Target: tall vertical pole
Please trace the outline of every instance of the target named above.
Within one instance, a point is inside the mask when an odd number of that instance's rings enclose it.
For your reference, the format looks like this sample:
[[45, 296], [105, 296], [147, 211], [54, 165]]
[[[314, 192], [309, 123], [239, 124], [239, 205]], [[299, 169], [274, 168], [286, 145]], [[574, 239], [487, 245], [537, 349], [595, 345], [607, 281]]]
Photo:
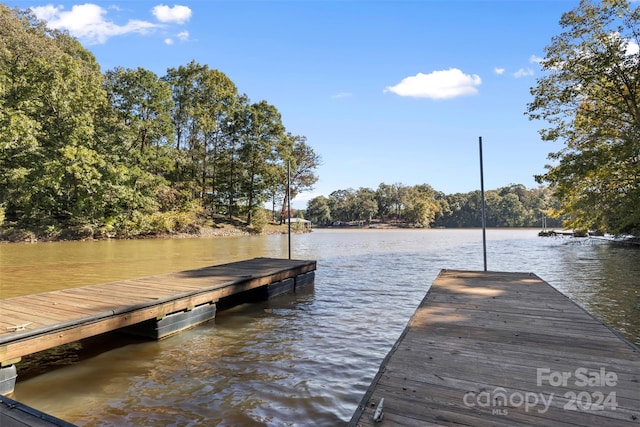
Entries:
[[483, 247], [483, 251], [484, 271], [487, 272], [487, 264], [486, 241], [486, 225], [485, 202], [484, 188], [483, 167], [483, 158], [482, 141], [482, 137], [479, 137], [479, 146], [480, 168], [481, 194], [482, 210], [482, 225]]
[[290, 159], [287, 164], [287, 210], [288, 232], [288, 259], [291, 260], [291, 216], [290, 218], [291, 213], [290, 196], [291, 195], [290, 190]]

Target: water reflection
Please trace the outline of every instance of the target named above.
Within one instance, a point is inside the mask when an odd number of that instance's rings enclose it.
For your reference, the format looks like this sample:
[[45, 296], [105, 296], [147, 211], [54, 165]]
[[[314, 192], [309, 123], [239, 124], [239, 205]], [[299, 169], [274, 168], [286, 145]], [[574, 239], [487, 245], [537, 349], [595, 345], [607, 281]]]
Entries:
[[[232, 425], [300, 425], [337, 426], [348, 420], [384, 358], [441, 268], [482, 270], [482, 247], [480, 230], [398, 230], [334, 231], [320, 230], [310, 234], [293, 236], [293, 258], [318, 260], [315, 291], [307, 294], [281, 297], [267, 302], [241, 306], [219, 314], [215, 321], [159, 342], [140, 341], [115, 334], [82, 342], [42, 360], [43, 353], [18, 364], [20, 378], [14, 398], [82, 426], [143, 425], [147, 426]], [[259, 256], [287, 257], [287, 236], [237, 238], [64, 243], [36, 245], [0, 245], [1, 294], [28, 293], [180, 270]], [[630, 340], [640, 342], [639, 251], [573, 239], [539, 239], [534, 230], [488, 230], [488, 264], [489, 270], [534, 272], [623, 333]], [[41, 367], [29, 375], [30, 366]]]

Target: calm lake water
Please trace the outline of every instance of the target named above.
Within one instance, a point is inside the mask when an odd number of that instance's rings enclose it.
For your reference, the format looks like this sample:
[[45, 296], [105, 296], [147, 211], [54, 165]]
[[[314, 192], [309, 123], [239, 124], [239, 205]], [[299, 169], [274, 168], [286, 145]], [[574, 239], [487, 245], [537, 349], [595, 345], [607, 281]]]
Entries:
[[[315, 289], [307, 294], [284, 296], [262, 303], [242, 305], [218, 314], [216, 320], [156, 343], [110, 334], [28, 357], [18, 364], [19, 379], [12, 398], [81, 426], [343, 426], [350, 418], [381, 363], [441, 269], [483, 270], [481, 230], [316, 230], [312, 233], [292, 236], [292, 258], [318, 260]], [[0, 245], [0, 298], [182, 270], [257, 257], [287, 257], [287, 235], [201, 239], [78, 242]], [[592, 239], [538, 238], [536, 230], [487, 230], [488, 270], [533, 272], [616, 329], [630, 341], [640, 344], [640, 249], [613, 246]]]

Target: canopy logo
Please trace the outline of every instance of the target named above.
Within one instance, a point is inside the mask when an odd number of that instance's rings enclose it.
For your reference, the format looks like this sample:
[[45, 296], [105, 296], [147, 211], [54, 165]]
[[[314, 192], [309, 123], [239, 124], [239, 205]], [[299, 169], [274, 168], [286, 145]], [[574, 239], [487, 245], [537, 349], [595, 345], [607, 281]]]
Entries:
[[[508, 392], [504, 387], [498, 387], [490, 391], [486, 390], [478, 392], [470, 391], [465, 393], [463, 400], [464, 405], [468, 407], [491, 408], [492, 414], [497, 415], [508, 415], [510, 409], [524, 408], [525, 413], [535, 409], [539, 413], [543, 414], [548, 411], [555, 399], [557, 402], [555, 407], [561, 407], [565, 410], [580, 411], [599, 411], [607, 409], [615, 410], [617, 407], [616, 392], [608, 389], [617, 385], [618, 377], [615, 372], [608, 371], [603, 367], [597, 370], [580, 367], [572, 371], [553, 371], [549, 368], [537, 368], [536, 375], [536, 386], [550, 388], [548, 387], [558, 388], [558, 393], [519, 391]], [[571, 389], [564, 391], [560, 389]]]
[[491, 391], [483, 391], [478, 393], [472, 392], [465, 393], [463, 400], [465, 406], [470, 407], [491, 408], [494, 415], [508, 415], [508, 409], [524, 407], [525, 412], [530, 412], [528, 411], [535, 407], [538, 413], [546, 413], [551, 405], [554, 395], [553, 393], [547, 396], [543, 393], [523, 392], [517, 391], [509, 393], [503, 387], [498, 387]]

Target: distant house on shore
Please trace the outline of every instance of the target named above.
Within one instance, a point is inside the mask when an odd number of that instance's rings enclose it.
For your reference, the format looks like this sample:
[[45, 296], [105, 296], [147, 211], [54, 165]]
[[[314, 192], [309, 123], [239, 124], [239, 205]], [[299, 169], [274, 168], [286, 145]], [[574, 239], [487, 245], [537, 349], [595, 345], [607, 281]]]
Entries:
[[289, 218], [290, 221], [292, 225], [297, 224], [301, 224], [302, 227], [306, 229], [311, 229], [312, 227], [312, 223], [311, 221], [300, 218]]

